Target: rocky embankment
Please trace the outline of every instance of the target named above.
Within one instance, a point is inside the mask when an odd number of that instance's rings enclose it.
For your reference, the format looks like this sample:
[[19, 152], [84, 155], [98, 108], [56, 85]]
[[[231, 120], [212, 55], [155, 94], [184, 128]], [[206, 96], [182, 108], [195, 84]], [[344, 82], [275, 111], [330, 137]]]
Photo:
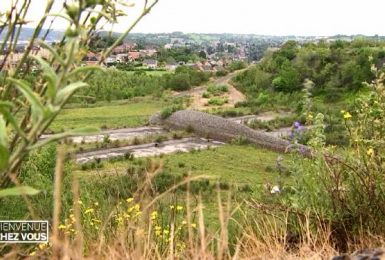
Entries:
[[167, 128], [181, 130], [188, 130], [192, 131], [198, 135], [205, 138], [217, 140], [223, 142], [229, 142], [237, 138], [244, 138], [251, 143], [264, 148], [280, 152], [285, 152], [291, 149], [299, 149], [304, 156], [311, 156], [310, 148], [302, 145], [293, 145], [286, 140], [267, 134], [264, 132], [254, 130], [246, 126], [221, 117], [193, 110], [182, 110], [174, 113], [169, 117], [163, 120], [159, 114], [152, 116], [150, 120], [150, 124], [157, 125], [161, 125]]

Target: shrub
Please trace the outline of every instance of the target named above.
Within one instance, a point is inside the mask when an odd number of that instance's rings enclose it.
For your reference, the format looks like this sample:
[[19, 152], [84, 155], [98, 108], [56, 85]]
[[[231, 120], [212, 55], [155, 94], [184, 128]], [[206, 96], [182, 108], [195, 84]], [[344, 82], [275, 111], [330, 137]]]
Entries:
[[229, 68], [230, 71], [234, 71], [239, 70], [246, 68], [247, 64], [243, 61], [232, 61], [234, 62], [230, 63]]
[[192, 87], [189, 75], [186, 73], [180, 73], [182, 74], [177, 74], [175, 75], [170, 79], [168, 85], [169, 83], [170, 88], [176, 91], [183, 91], [188, 90]]
[[161, 110], [160, 115], [162, 119], [165, 119], [172, 115], [173, 113], [179, 110], [183, 109], [184, 108], [180, 105], [174, 105], [167, 107]]
[[[351, 112], [342, 111], [341, 117], [343, 118], [350, 144], [349, 148], [341, 154], [337, 154], [325, 146], [325, 138], [323, 126], [323, 115], [318, 115], [314, 123], [313, 134], [308, 144], [312, 146], [315, 152], [313, 160], [301, 160], [297, 159], [292, 162], [291, 171], [296, 181], [293, 185], [293, 192], [284, 199], [287, 205], [303, 211], [307, 211], [331, 225], [335, 241], [343, 251], [349, 242], [355, 239], [360, 231], [367, 232], [374, 235], [384, 233], [385, 195], [384, 191], [385, 183], [383, 156], [385, 149], [381, 142], [385, 137], [385, 123], [382, 119], [385, 115], [385, 95], [383, 85], [383, 75], [372, 86], [373, 91], [367, 96], [360, 99], [355, 110]], [[365, 225], [365, 230], [361, 230], [363, 220]]]
[[209, 98], [208, 104], [211, 105], [221, 106], [226, 103], [228, 102], [227, 98], [224, 98], [214, 97], [210, 99]]
[[207, 89], [207, 93], [208, 92], [213, 95], [216, 96], [222, 95], [224, 93], [228, 92], [228, 86], [226, 85], [209, 85]]
[[222, 77], [227, 75], [228, 73], [228, 71], [223, 69], [221, 70], [216, 71], [215, 75], [218, 77]]
[[210, 96], [211, 96], [209, 92], [205, 91], [202, 95], [203, 98], [210, 98]]

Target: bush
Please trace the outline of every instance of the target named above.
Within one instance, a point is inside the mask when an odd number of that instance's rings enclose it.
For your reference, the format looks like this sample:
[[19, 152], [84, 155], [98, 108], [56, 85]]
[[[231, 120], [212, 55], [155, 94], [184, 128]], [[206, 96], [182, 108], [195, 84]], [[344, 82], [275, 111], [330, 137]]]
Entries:
[[211, 105], [221, 106], [226, 103], [228, 102], [227, 98], [224, 98], [214, 97], [210, 99], [209, 98], [208, 104]]
[[160, 115], [162, 119], [165, 119], [172, 115], [173, 113], [179, 110], [183, 109], [184, 108], [180, 105], [174, 105], [167, 107], [161, 110]]
[[192, 87], [189, 75], [186, 73], [180, 73], [182, 74], [177, 74], [170, 79], [168, 83], [170, 88], [176, 91], [183, 91], [188, 90]]
[[223, 69], [221, 70], [219, 70], [214, 74], [218, 77], [222, 77], [227, 75], [228, 73], [228, 71]]
[[164, 76], [166, 84], [167, 87], [177, 91], [182, 91], [190, 89], [193, 86], [197, 86], [202, 84], [203, 83], [208, 81], [210, 77], [210, 74], [205, 73], [191, 67], [183, 66], [181, 66], [176, 69], [174, 74], [166, 75]]
[[210, 96], [211, 96], [209, 92], [205, 91], [202, 95], [202, 98], [210, 98]]
[[230, 71], [234, 71], [239, 70], [246, 68], [247, 64], [243, 61], [232, 61], [234, 62], [230, 63], [229, 68]]
[[228, 86], [226, 85], [209, 85], [207, 89], [207, 93], [208, 92], [213, 95], [215, 96], [219, 96], [223, 94], [224, 93], [228, 92]]
[[[382, 77], [371, 87], [375, 90], [367, 96], [358, 101], [356, 109], [352, 112], [342, 111], [341, 117], [343, 118], [350, 146], [344, 153], [337, 154], [325, 146], [325, 136], [323, 128], [323, 115], [317, 115], [314, 125], [313, 135], [308, 144], [312, 146], [316, 154], [312, 160], [293, 160], [291, 167], [291, 171], [296, 181], [293, 185], [293, 192], [284, 199], [289, 207], [293, 207], [299, 210], [306, 211], [330, 224], [336, 243], [346, 249], [348, 243], [360, 235], [359, 232], [367, 232], [373, 235], [385, 233], [385, 221], [383, 217], [385, 213], [385, 194], [384, 189], [385, 185], [384, 166], [382, 162], [385, 149], [381, 142], [385, 139], [385, 123], [382, 119], [385, 115], [385, 99]], [[365, 230], [360, 229], [364, 223]]]

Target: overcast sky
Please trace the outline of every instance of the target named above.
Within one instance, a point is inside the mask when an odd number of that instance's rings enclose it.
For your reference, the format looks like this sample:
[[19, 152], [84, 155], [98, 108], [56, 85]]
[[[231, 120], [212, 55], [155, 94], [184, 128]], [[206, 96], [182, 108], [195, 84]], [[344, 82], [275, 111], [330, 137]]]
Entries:
[[[244, 33], [271, 35], [318, 35], [323, 36], [339, 34], [346, 34], [385, 35], [385, 0], [379, 0], [247, 0], [160, 0], [151, 13], [141, 21], [139, 25], [135, 28], [135, 32], [171, 32], [175, 31], [205, 33]], [[114, 31], [123, 31], [137, 14], [144, 1], [140, 0], [130, 0], [137, 5], [129, 10], [129, 17], [123, 19], [114, 27]], [[33, 20], [43, 12], [45, 0], [32, 0], [32, 12], [29, 18]], [[11, 0], [1, 0], [0, 11], [4, 11], [5, 7]], [[61, 29], [65, 27], [62, 23], [57, 23], [55, 27]], [[61, 0], [59, 0], [55, 10], [59, 10]]]

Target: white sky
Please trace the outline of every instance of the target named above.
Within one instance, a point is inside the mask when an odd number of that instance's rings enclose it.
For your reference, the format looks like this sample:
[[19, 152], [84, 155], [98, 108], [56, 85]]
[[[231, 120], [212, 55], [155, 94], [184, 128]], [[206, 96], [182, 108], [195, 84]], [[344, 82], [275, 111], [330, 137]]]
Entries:
[[[160, 0], [152, 12], [141, 21], [134, 31], [139, 32], [171, 32], [175, 31], [205, 33], [246, 33], [270, 35], [312, 35], [359, 34], [372, 35], [376, 34], [385, 35], [385, 21], [384, 17], [385, 5], [385, 0], [232, 0]], [[136, 3], [136, 7], [129, 9], [129, 18], [124, 18], [114, 27], [114, 31], [123, 31], [138, 13], [139, 7], [143, 5], [143, 0], [126, 1]], [[30, 19], [34, 20], [42, 13], [46, 2], [45, 0], [32, 0], [32, 6]], [[0, 0], [0, 12], [5, 10], [11, 0]], [[57, 23], [54, 28], [61, 29], [65, 27], [62, 23]], [[57, 6], [61, 6], [62, 0], [57, 0]]]

